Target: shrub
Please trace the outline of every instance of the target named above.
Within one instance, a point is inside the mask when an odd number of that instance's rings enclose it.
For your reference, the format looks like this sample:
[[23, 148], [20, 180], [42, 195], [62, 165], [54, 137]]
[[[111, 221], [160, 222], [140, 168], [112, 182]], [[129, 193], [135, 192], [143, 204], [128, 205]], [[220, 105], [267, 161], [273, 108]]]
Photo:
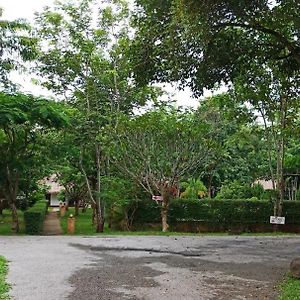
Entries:
[[45, 200], [41, 200], [37, 202], [36, 201], [35, 205], [26, 211], [24, 213], [25, 229], [25, 233], [33, 235], [40, 234], [42, 231], [43, 224], [45, 217], [47, 209], [47, 201]]
[[270, 189], [266, 189], [261, 196], [261, 199], [272, 201], [274, 202], [277, 199], [278, 195], [278, 191], [276, 190]]
[[138, 203], [138, 207], [134, 215], [134, 223], [140, 223], [138, 224], [149, 223], [160, 223], [161, 221], [161, 214], [160, 216], [161, 210], [161, 204], [151, 200], [143, 200]]
[[30, 207], [31, 207], [36, 203], [39, 201], [43, 201], [45, 193], [41, 190], [37, 190], [32, 192], [27, 195], [21, 193], [17, 198], [17, 207], [23, 211], [24, 211]]
[[177, 200], [172, 203], [170, 210], [170, 221], [174, 223], [182, 221], [194, 222], [195, 221], [209, 223], [217, 223], [225, 225], [230, 224], [247, 224], [256, 223], [263, 224], [269, 222], [269, 217], [272, 213], [273, 206], [272, 203], [266, 201], [250, 200], [215, 200], [207, 199], [202, 201], [196, 200], [188, 200], [184, 202]]
[[207, 189], [202, 181], [198, 179], [190, 179], [186, 182], [182, 182], [180, 185], [184, 190], [180, 195], [181, 198], [205, 198], [203, 197], [207, 196]]
[[300, 200], [300, 186], [296, 194], [296, 200]]
[[[236, 199], [232, 200], [216, 199], [205, 199], [201, 200], [197, 199], [176, 199], [170, 203], [169, 216], [169, 224], [177, 224], [181, 222], [201, 222], [210, 224], [227, 225], [251, 225], [256, 224], [260, 225], [269, 224], [269, 219], [272, 214], [273, 216], [273, 203], [269, 201], [257, 200], [253, 198], [248, 200]], [[134, 224], [153, 223], [160, 223], [160, 204], [153, 201], [141, 201], [135, 214]], [[284, 201], [283, 216], [286, 216], [286, 224], [300, 224], [300, 202], [296, 201]]]
[[257, 199], [262, 199], [262, 195], [264, 194], [264, 188], [259, 184], [255, 184], [251, 185], [250, 183], [246, 183], [236, 180], [232, 182], [228, 182], [223, 185], [222, 186], [219, 192], [216, 197], [218, 199], [248, 199], [254, 197], [259, 198]]

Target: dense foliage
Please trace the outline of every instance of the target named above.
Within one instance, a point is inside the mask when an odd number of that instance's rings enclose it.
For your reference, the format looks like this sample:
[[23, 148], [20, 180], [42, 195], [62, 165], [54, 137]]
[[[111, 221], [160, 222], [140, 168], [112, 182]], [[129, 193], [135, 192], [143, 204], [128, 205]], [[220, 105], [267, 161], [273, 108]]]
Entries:
[[47, 211], [48, 205], [47, 201], [43, 200], [39, 200], [36, 204], [26, 211], [24, 213], [25, 229], [25, 233], [33, 235], [41, 234], [42, 232], [44, 219]]
[[46, 152], [47, 154], [47, 135], [49, 131], [61, 129], [67, 126], [69, 121], [69, 111], [63, 104], [29, 95], [21, 94], [9, 94], [1, 92], [0, 95], [0, 153], [1, 157], [0, 166], [0, 186], [7, 201], [12, 208], [14, 225], [14, 228], [17, 232], [19, 228], [16, 206], [17, 198], [20, 194], [20, 187], [23, 186], [23, 194], [28, 197], [30, 192], [34, 189], [37, 189], [35, 180], [38, 180], [40, 176], [45, 175], [43, 166], [47, 161]]
[[136, 39], [133, 44], [133, 59], [135, 63], [136, 80], [142, 83], [151, 80], [163, 82], [178, 81], [190, 86], [196, 93], [202, 93], [203, 88], [214, 88], [216, 83], [228, 83], [252, 69], [254, 65], [259, 68], [272, 64], [279, 64], [281, 72], [290, 73], [300, 69], [299, 18], [297, 14], [300, 5], [298, 0], [278, 1], [268, 1], [264, 0], [252, 1], [226, 1], [168, 0], [162, 1], [136, 0], [137, 9], [134, 23], [137, 29]]

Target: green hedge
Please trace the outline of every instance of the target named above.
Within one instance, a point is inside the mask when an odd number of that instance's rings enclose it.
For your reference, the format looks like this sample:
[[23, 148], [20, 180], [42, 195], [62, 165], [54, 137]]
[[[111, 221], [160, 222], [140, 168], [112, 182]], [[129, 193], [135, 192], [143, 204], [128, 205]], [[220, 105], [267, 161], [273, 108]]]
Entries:
[[26, 211], [24, 213], [25, 229], [25, 233], [27, 234], [36, 235], [41, 233], [42, 232], [43, 224], [47, 210], [47, 201], [43, 200], [42, 201], [38, 201], [35, 205]]
[[[232, 225], [235, 224], [269, 224], [269, 219], [272, 214], [273, 216], [273, 203], [269, 201], [259, 200], [234, 200], [198, 199], [176, 199], [170, 203], [169, 216], [169, 224], [177, 224], [181, 222], [200, 222], [212, 224]], [[161, 204], [149, 200], [149, 201], [141, 201], [135, 215], [134, 223], [140, 224], [147, 223], [156, 223], [160, 222], [160, 208]], [[293, 224], [297, 225], [300, 224], [300, 201], [285, 201], [284, 204], [283, 214], [286, 218], [286, 225]]]

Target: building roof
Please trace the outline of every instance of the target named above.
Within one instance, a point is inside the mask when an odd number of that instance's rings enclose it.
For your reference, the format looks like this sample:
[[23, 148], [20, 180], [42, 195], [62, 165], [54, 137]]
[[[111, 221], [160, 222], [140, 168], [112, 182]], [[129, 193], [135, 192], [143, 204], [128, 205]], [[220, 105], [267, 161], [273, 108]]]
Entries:
[[57, 175], [55, 174], [53, 174], [41, 180], [39, 183], [44, 185], [48, 187], [47, 192], [51, 194], [59, 193], [60, 192], [66, 189], [61, 185], [59, 184]]

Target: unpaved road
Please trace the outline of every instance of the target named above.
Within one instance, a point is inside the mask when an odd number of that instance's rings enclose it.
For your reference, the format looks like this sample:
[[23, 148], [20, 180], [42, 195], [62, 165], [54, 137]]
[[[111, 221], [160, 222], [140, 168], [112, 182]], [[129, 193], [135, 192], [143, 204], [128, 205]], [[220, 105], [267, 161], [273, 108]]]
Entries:
[[190, 236], [166, 237], [139, 237], [87, 237], [45, 236], [31, 237], [0, 237], [0, 254], [6, 257], [10, 262], [10, 268], [8, 280], [12, 285], [11, 295], [17, 300], [58, 300], [62, 299], [81, 300], [154, 299], [170, 300], [189, 299], [214, 299], [223, 300], [246, 299], [276, 299], [277, 293], [275, 288], [276, 284], [287, 270], [290, 262], [293, 258], [300, 255], [300, 239], [296, 237], [243, 237], [239, 236], [213, 237]]

